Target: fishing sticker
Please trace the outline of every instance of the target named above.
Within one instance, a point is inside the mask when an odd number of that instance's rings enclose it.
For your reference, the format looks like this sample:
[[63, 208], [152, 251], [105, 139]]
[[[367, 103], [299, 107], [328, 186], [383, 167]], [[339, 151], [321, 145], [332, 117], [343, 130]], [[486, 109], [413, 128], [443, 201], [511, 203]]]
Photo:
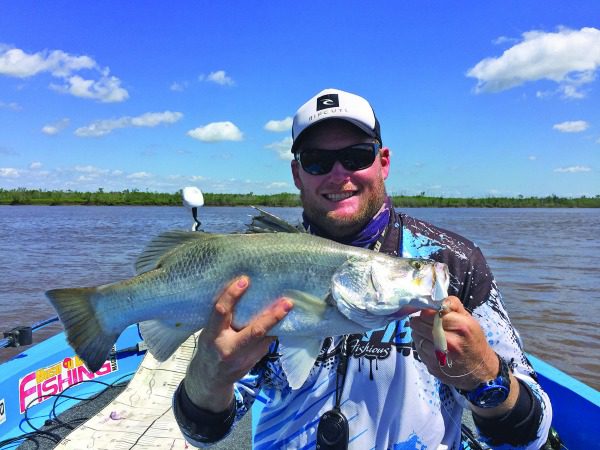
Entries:
[[5, 401], [4, 399], [0, 399], [0, 424], [4, 423], [6, 420], [6, 414]]
[[83, 361], [77, 356], [73, 356], [67, 357], [51, 365], [43, 368], [39, 368], [27, 374], [19, 380], [19, 397], [20, 413], [22, 414], [29, 408], [50, 399], [54, 396], [59, 394], [71, 386], [78, 384], [87, 380], [92, 380], [111, 373], [118, 370], [114, 349], [110, 357], [101, 367], [98, 371], [92, 372], [85, 366]]

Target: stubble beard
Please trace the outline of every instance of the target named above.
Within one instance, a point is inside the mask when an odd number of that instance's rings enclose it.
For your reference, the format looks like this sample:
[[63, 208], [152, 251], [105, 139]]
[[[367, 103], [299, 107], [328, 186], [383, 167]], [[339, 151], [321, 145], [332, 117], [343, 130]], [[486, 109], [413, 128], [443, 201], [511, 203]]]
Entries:
[[367, 197], [363, 198], [359, 210], [351, 216], [336, 217], [335, 212], [327, 210], [316, 205], [306, 198], [303, 191], [300, 195], [304, 211], [309, 220], [329, 236], [333, 238], [344, 239], [356, 234], [379, 212], [386, 198], [386, 194], [384, 180], [381, 178], [376, 181]]

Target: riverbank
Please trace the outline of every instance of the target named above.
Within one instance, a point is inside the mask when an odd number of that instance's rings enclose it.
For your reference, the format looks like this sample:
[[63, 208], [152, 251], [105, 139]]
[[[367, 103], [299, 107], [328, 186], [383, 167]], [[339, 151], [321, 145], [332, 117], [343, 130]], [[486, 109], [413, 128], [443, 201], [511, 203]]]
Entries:
[[[136, 190], [126, 190], [118, 192], [106, 192], [101, 189], [95, 192], [63, 191], [54, 191], [23, 189], [6, 190], [0, 188], [0, 205], [73, 205], [106, 206], [181, 206], [181, 193], [144, 192]], [[424, 195], [410, 196], [392, 195], [394, 207], [447, 207], [510, 208], [600, 208], [600, 194], [593, 197], [566, 198], [553, 195], [545, 197], [494, 197], [472, 198], [433, 197]], [[299, 194], [285, 193], [261, 195], [252, 193], [244, 194], [232, 194], [204, 193], [205, 205], [210, 206], [247, 206], [296, 207], [301, 206]]]

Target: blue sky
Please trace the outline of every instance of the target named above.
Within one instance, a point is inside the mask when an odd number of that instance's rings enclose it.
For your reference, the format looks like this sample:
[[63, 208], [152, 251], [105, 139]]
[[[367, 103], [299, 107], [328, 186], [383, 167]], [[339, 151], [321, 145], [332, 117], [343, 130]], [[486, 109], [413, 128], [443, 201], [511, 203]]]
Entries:
[[0, 189], [26, 187], [47, 189], [104, 190], [137, 189], [170, 193], [192, 184], [207, 192], [295, 193], [289, 169], [290, 118], [302, 103], [324, 88], [334, 87], [361, 94], [370, 100], [380, 121], [384, 144], [392, 150], [392, 169], [387, 184], [389, 193], [453, 196], [600, 195], [600, 6], [597, 1], [463, 1], [295, 2], [291, 1], [67, 2], [1, 1], [0, 6]]

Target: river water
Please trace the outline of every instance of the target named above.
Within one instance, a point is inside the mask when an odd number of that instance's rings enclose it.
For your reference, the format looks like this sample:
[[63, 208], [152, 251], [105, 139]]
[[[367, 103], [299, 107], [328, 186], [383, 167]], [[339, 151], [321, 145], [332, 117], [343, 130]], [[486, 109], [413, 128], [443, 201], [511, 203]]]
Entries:
[[[481, 247], [497, 280], [512, 321], [520, 331], [526, 350], [599, 390], [600, 387], [600, 209], [466, 209], [408, 208], [401, 211], [459, 233], [474, 241]], [[52, 288], [98, 285], [132, 276], [134, 260], [152, 237], [163, 230], [191, 228], [191, 214], [185, 208], [161, 207], [0, 206], [0, 332], [18, 325], [28, 325], [55, 315], [43, 292]], [[242, 231], [253, 211], [248, 207], [203, 207], [201, 211], [202, 228], [207, 231], [218, 232]], [[296, 223], [302, 214], [300, 208], [267, 208], [273, 213]], [[34, 343], [61, 331], [60, 325], [56, 324], [34, 333]], [[17, 353], [14, 349], [0, 350], [0, 362]]]

